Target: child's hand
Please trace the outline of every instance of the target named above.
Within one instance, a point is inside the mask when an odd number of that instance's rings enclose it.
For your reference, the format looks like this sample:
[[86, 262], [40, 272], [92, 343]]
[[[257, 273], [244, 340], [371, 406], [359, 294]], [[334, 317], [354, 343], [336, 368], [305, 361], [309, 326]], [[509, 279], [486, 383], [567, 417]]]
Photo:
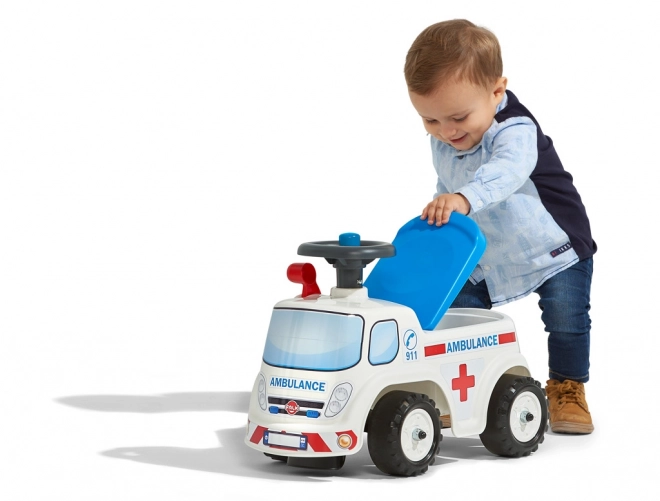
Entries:
[[467, 199], [461, 194], [442, 194], [437, 197], [424, 208], [421, 215], [421, 220], [428, 219], [428, 224], [433, 224], [435, 221], [436, 227], [448, 223], [451, 212], [457, 212], [467, 216], [470, 210], [470, 205]]

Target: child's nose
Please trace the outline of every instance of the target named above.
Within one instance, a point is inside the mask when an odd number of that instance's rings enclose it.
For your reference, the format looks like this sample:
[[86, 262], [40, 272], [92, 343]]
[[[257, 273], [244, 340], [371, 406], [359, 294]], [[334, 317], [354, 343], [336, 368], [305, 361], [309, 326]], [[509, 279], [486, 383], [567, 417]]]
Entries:
[[453, 136], [456, 132], [456, 128], [452, 125], [454, 124], [446, 124], [446, 123], [440, 125], [440, 133], [443, 137], [447, 138]]

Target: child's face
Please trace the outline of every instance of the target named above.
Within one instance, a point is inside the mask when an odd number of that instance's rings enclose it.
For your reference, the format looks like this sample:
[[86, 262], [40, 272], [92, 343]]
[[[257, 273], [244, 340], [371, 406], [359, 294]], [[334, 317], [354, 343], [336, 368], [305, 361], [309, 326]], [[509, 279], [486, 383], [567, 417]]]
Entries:
[[422, 118], [426, 130], [439, 140], [450, 145], [459, 150], [468, 150], [480, 142], [484, 134], [492, 124], [498, 106], [502, 100], [506, 89], [506, 77], [501, 77], [493, 86], [487, 89], [465, 81], [461, 82], [452, 81], [444, 83], [430, 95], [424, 96], [410, 92], [410, 98], [414, 107]]

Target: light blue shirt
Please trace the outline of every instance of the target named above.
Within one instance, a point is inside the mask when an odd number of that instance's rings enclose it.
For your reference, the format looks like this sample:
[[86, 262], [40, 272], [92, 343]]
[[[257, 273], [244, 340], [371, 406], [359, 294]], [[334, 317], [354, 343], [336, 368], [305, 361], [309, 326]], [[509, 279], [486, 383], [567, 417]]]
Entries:
[[[495, 120], [477, 145], [469, 150], [462, 151], [431, 137], [433, 163], [438, 177], [436, 195], [447, 193], [460, 193], [466, 197], [472, 207], [468, 216], [474, 219], [486, 237], [487, 243], [486, 251], [469, 279], [473, 284], [485, 279], [492, 304], [496, 306], [524, 297], [541, 285], [545, 280], [576, 263], [580, 259], [572, 248], [558, 253], [552, 252], [570, 243], [568, 236], [558, 225], [542, 203], [537, 190], [530, 177], [537, 163], [537, 127], [529, 117], [513, 117], [499, 123]], [[508, 100], [506, 94], [497, 112], [506, 106]]]

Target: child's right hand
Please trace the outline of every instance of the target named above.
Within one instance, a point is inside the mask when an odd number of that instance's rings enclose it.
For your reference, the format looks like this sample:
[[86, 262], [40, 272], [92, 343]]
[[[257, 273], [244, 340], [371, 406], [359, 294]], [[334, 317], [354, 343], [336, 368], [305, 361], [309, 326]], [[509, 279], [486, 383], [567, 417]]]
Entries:
[[471, 205], [461, 193], [455, 194], [442, 194], [438, 196], [425, 207], [421, 215], [421, 220], [428, 219], [428, 224], [432, 225], [435, 221], [436, 226], [440, 226], [447, 223], [452, 212], [458, 212], [465, 215], [469, 213]]

